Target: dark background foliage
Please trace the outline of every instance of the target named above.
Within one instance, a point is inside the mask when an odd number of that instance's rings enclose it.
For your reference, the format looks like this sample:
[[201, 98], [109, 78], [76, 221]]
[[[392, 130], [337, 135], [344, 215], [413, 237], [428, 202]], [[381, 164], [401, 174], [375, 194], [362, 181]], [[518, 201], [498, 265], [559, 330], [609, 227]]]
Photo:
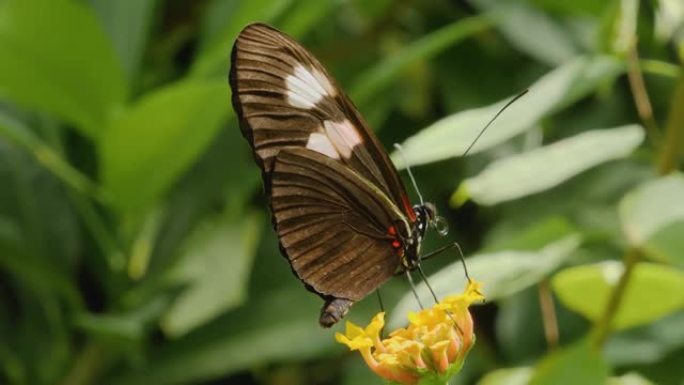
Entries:
[[[351, 0], [0, 0], [0, 384], [380, 384], [356, 356], [334, 342], [333, 331], [319, 329], [316, 320], [321, 301], [303, 289], [277, 250], [260, 187], [259, 174], [237, 127], [227, 83], [228, 57], [235, 36], [249, 21], [267, 21], [297, 38], [321, 60], [351, 96], [387, 148], [402, 142], [424, 196], [436, 203], [452, 228], [447, 239], [431, 234], [423, 249], [430, 250], [455, 239], [464, 248], [472, 277], [484, 282], [488, 303], [474, 308], [478, 340], [455, 384], [684, 384], [684, 177], [681, 172], [684, 137], [684, 8], [680, 0], [507, 0], [427, 1]], [[440, 295], [462, 290], [464, 274], [452, 253], [423, 263]], [[382, 289], [391, 322], [397, 326], [414, 305], [404, 280], [395, 279]], [[504, 101], [529, 86], [530, 92], [500, 116], [465, 158], [461, 154]], [[379, 309], [374, 296], [355, 306], [349, 318], [363, 324]]]

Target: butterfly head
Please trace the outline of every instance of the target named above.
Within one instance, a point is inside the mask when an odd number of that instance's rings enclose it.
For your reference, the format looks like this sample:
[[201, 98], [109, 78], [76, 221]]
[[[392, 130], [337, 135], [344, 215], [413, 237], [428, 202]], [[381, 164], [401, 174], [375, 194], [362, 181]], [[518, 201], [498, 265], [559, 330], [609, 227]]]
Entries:
[[420, 233], [420, 238], [424, 237], [427, 227], [433, 227], [439, 235], [443, 236], [447, 235], [449, 229], [445, 218], [438, 215], [436, 206], [432, 203], [426, 202], [423, 204], [414, 206], [414, 212], [417, 218], [416, 222], [417, 224], [417, 229]]

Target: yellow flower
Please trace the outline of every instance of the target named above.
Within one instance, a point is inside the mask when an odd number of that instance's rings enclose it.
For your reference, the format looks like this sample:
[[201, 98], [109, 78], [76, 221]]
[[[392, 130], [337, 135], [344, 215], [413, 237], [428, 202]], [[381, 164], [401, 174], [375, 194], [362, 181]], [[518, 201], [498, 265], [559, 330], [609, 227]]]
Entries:
[[384, 325], [384, 313], [378, 313], [365, 329], [347, 321], [345, 334], [336, 333], [337, 341], [346, 345], [352, 350], [359, 350], [369, 368], [381, 377], [400, 384], [444, 383], [460, 369], [466, 355], [474, 343], [473, 324], [468, 308], [473, 302], [485, 299], [481, 292], [481, 284], [470, 280], [463, 294], [447, 296], [432, 308], [408, 313], [409, 326], [391, 332], [387, 338], [381, 339], [380, 333]]

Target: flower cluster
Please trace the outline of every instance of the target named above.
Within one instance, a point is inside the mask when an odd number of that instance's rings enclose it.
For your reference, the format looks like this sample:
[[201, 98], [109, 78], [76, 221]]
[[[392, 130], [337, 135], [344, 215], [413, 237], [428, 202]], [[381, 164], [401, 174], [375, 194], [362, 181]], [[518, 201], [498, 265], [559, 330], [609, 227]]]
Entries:
[[390, 333], [388, 338], [381, 339], [380, 334], [384, 326], [384, 313], [378, 313], [365, 329], [347, 321], [345, 334], [336, 333], [337, 341], [348, 346], [350, 350], [358, 350], [371, 370], [381, 377], [399, 384], [444, 383], [460, 370], [466, 355], [474, 343], [473, 322], [468, 309], [470, 304], [484, 298], [480, 291], [480, 284], [470, 280], [463, 294], [446, 297], [432, 308], [408, 313], [409, 325], [405, 328], [401, 328]]

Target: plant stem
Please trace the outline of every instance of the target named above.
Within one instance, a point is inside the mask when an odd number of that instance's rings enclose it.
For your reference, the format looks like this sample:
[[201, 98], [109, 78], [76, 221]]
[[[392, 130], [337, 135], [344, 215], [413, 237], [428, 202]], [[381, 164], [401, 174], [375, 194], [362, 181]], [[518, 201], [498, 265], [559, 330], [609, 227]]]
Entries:
[[[665, 175], [672, 171], [677, 169], [682, 147], [684, 124], [684, 72], [681, 72], [673, 96], [667, 121], [665, 135], [660, 152], [657, 170], [659, 175]], [[633, 273], [635, 267], [640, 259], [640, 252], [636, 247], [630, 247], [623, 258], [624, 271], [611, 293], [603, 315], [595, 325], [593, 338], [596, 346], [602, 346], [610, 333], [613, 321], [623, 299], [628, 282]]]
[[682, 149], [682, 141], [684, 141], [684, 72], [680, 74], [671, 103], [667, 124], [665, 130], [665, 138], [662, 145], [658, 162], [658, 174], [663, 175], [677, 169]]
[[538, 292], [541, 311], [544, 330], [547, 346], [550, 351], [554, 350], [558, 347], [559, 337], [558, 323], [553, 300], [548, 280], [544, 279], [540, 283], [538, 287]]
[[610, 294], [607, 305], [601, 318], [596, 324], [593, 332], [594, 344], [599, 347], [603, 345], [611, 330], [613, 321], [623, 299], [626, 287], [636, 265], [640, 258], [639, 252], [634, 248], [629, 248], [623, 259], [624, 270], [613, 290]]
[[95, 383], [102, 370], [107, 366], [108, 362], [105, 349], [98, 344], [91, 341], [86, 344], [76, 358], [73, 366], [69, 372], [60, 383], [60, 385], [87, 385]]
[[653, 111], [641, 70], [636, 45], [633, 45], [629, 51], [627, 56], [628, 68], [627, 74], [635, 105], [639, 116], [645, 127], [652, 144], [657, 145], [660, 141], [660, 133], [653, 115]]

